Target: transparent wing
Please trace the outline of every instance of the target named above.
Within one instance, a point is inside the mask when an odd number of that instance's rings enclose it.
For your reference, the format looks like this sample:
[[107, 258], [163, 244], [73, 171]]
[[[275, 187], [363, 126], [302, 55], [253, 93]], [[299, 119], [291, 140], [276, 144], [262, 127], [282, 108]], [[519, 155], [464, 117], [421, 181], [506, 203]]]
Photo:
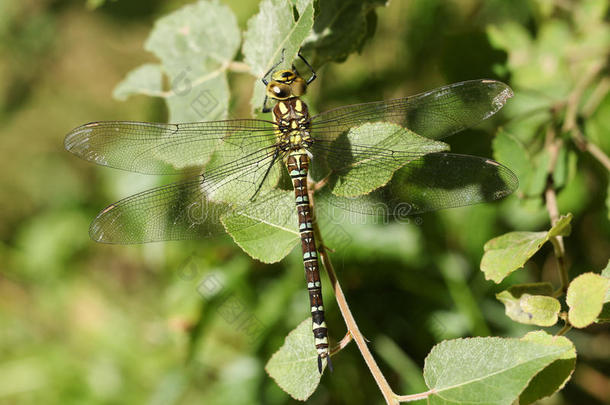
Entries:
[[65, 138], [65, 148], [72, 153], [88, 161], [110, 167], [148, 174], [171, 174], [191, 170], [198, 170], [207, 163], [216, 149], [227, 143], [239, 147], [232, 150], [233, 155], [223, 157], [228, 160], [235, 159], [239, 156], [264, 147], [274, 142], [272, 123], [266, 121], [250, 119], [217, 121], [177, 124], [117, 121], [95, 122], [86, 124], [72, 130]]
[[505, 197], [517, 189], [519, 180], [510, 169], [490, 159], [480, 157], [447, 153], [430, 153], [408, 162], [402, 168], [395, 172], [391, 180], [383, 187], [364, 196], [352, 197], [336, 194], [337, 183], [330, 183], [322, 189], [316, 200], [327, 206], [329, 204], [342, 210], [358, 212], [383, 217], [392, 217], [396, 218], [431, 211], [493, 201]]
[[390, 122], [398, 124], [418, 134], [431, 139], [441, 139], [477, 124], [497, 112], [513, 94], [511, 89], [506, 84], [492, 80], [473, 80], [453, 84], [409, 97], [392, 100], [351, 105], [330, 110], [312, 117], [312, 135], [316, 140], [331, 141], [349, 129], [367, 122]]
[[276, 200], [278, 191], [274, 189], [284, 169], [281, 161], [275, 157], [274, 150], [262, 150], [243, 157], [238, 161], [226, 163], [213, 157], [203, 174], [193, 179], [156, 188], [128, 197], [109, 206], [100, 212], [91, 225], [90, 230], [90, 237], [98, 242], [111, 243], [140, 243], [157, 241], [202, 238], [224, 233], [221, 219], [229, 214], [244, 211], [268, 218], [269, 211], [263, 212], [264, 207], [272, 207], [275, 213], [278, 204]]

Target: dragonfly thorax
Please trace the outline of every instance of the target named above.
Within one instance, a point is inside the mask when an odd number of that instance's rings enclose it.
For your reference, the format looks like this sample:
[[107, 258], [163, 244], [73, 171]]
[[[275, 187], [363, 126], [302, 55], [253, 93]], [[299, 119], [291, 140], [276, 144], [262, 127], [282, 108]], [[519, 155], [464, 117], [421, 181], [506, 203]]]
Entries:
[[280, 100], [275, 106], [273, 110], [273, 119], [276, 135], [278, 139], [279, 147], [283, 150], [295, 150], [309, 147], [312, 143], [312, 139], [310, 133], [310, 118], [307, 105], [298, 98], [294, 97], [287, 100]]

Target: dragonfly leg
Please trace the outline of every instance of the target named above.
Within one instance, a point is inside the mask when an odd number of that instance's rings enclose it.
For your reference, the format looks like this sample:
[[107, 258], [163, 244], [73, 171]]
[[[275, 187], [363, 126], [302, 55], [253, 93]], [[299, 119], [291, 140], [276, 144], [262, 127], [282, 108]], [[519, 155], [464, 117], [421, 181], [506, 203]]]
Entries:
[[268, 85], [268, 81], [267, 77], [284, 61], [285, 49], [286, 48], [282, 48], [280, 60], [273, 65], [265, 74], [261, 80], [266, 87]]
[[263, 113], [267, 113], [271, 111], [271, 108], [267, 106], [268, 97], [269, 96], [265, 95], [262, 111]]
[[317, 75], [313, 68], [303, 56], [299, 49], [298, 55], [299, 57], [311, 71], [311, 76], [306, 82], [308, 86], [311, 82], [313, 82], [317, 77]]
[[250, 201], [254, 201], [261, 188], [269, 174], [279, 155], [279, 150], [275, 149], [274, 155], [271, 162], [268, 167], [260, 183], [255, 192], [250, 199]]

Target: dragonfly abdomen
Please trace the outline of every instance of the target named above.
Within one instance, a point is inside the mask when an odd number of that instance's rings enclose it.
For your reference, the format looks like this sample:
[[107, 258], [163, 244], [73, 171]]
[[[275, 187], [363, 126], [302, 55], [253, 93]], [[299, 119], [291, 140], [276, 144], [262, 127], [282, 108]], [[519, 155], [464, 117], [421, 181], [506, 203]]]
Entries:
[[306, 150], [302, 148], [290, 153], [287, 157], [286, 162], [289, 174], [292, 180], [295, 193], [295, 200], [298, 213], [298, 223], [306, 278], [312, 317], [312, 326], [318, 358], [318, 368], [322, 373], [322, 361], [325, 357], [329, 361], [329, 348], [327, 327], [325, 321], [318, 259], [315, 238], [313, 228], [313, 222], [307, 184], [307, 176], [309, 165], [309, 157]]

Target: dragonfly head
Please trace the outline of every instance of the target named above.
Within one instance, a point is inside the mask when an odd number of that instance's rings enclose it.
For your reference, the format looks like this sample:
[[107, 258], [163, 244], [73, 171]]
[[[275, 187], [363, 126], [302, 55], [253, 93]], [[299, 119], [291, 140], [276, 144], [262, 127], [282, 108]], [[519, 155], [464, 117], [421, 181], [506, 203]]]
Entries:
[[304, 79], [293, 70], [280, 70], [273, 73], [271, 79], [267, 85], [267, 96], [273, 99], [280, 100], [285, 100], [294, 97], [299, 97], [305, 93], [307, 85]]

